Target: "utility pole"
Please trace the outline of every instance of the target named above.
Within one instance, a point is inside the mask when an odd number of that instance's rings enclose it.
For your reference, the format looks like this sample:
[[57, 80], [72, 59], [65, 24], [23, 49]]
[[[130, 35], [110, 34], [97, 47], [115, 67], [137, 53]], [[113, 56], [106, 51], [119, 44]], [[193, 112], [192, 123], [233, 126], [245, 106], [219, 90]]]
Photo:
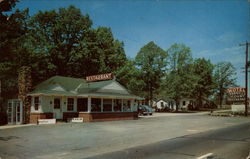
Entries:
[[240, 46], [246, 46], [246, 54], [245, 69], [245, 116], [249, 115], [248, 114], [248, 68], [250, 64], [248, 60], [248, 47], [250, 44], [249, 42], [248, 44], [247, 40], [245, 44], [240, 44]]

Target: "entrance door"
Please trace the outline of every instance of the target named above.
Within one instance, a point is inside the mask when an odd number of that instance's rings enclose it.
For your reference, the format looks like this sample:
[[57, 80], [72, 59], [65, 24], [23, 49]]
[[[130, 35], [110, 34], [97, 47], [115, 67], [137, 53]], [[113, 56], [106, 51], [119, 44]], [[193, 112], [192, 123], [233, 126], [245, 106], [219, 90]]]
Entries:
[[54, 98], [54, 117], [57, 119], [62, 119], [62, 115], [61, 104], [61, 99], [59, 98]]
[[20, 124], [22, 123], [23, 115], [23, 106], [21, 100], [17, 99], [11, 99], [13, 100], [8, 100], [8, 107], [7, 111], [8, 117], [8, 124]]

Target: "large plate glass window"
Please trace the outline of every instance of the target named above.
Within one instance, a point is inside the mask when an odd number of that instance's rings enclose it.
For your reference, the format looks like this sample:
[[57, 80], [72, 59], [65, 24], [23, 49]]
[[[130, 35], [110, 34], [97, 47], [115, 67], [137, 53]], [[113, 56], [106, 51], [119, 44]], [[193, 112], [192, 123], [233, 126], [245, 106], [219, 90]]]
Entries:
[[128, 112], [132, 110], [131, 109], [130, 100], [123, 100], [123, 110], [124, 112]]
[[121, 111], [122, 105], [122, 99], [116, 99], [112, 100], [114, 101], [114, 111]]
[[88, 111], [88, 105], [87, 107], [88, 101], [88, 99], [86, 98], [78, 98], [77, 101], [77, 111], [80, 112], [84, 112]]
[[103, 111], [112, 111], [112, 99], [103, 99]]
[[96, 112], [101, 112], [101, 99], [99, 98], [91, 98], [91, 111]]

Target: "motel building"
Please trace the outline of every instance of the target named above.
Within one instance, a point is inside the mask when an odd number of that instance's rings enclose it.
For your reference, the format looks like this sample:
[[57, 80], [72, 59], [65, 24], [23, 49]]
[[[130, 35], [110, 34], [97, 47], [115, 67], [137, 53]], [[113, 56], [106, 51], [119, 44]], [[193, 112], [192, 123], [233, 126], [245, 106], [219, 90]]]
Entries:
[[[89, 76], [85, 79], [59, 76], [54, 76], [34, 87], [34, 90], [27, 95], [31, 97], [30, 115], [29, 120], [30, 123], [37, 123], [41, 119], [55, 119], [61, 121], [66, 121], [73, 118], [83, 118], [84, 122], [102, 121], [121, 120], [130, 120], [138, 118], [138, 104], [141, 98], [132, 94], [124, 87], [116, 81], [112, 74], [103, 74], [101, 75]], [[8, 111], [8, 123], [10, 124], [17, 123], [15, 124], [22, 123], [23, 118], [22, 104], [19, 103], [15, 111], [12, 110]], [[10, 106], [16, 105], [17, 101], [11, 100]]]

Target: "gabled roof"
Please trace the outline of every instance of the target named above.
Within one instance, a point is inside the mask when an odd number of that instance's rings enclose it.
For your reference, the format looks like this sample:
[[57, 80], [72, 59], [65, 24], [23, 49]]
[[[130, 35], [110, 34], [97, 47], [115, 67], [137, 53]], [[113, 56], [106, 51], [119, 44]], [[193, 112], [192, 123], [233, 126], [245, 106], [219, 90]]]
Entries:
[[115, 81], [111, 80], [109, 80], [107, 81], [92, 82], [86, 83], [86, 82], [81, 84], [77, 89], [76, 91], [79, 93], [88, 93], [95, 92], [101, 88]]
[[84, 79], [78, 78], [67, 77], [59, 76], [54, 76], [45, 81], [39, 84], [35, 87], [35, 90], [42, 90], [47, 89], [48, 86], [54, 84], [58, 84], [67, 91], [74, 91], [81, 83], [85, 83], [86, 81]]
[[[140, 97], [130, 94], [126, 88], [125, 88], [116, 81], [115, 80], [111, 80], [94, 82], [86, 82], [84, 79], [67, 77], [59, 76], [54, 76], [36, 86], [34, 91], [31, 92], [27, 95], [52, 95], [73, 96], [85, 96], [89, 95], [96, 96], [104, 96], [119, 97], [132, 98], [141, 99]], [[114, 89], [111, 87], [107, 87], [111, 84], [115, 84], [116, 87], [117, 85], [119, 89]], [[58, 86], [63, 89], [51, 89], [51, 86]]]
[[173, 99], [167, 98], [161, 98], [159, 99], [155, 102], [160, 102], [158, 101], [162, 100], [166, 102], [175, 101]]

